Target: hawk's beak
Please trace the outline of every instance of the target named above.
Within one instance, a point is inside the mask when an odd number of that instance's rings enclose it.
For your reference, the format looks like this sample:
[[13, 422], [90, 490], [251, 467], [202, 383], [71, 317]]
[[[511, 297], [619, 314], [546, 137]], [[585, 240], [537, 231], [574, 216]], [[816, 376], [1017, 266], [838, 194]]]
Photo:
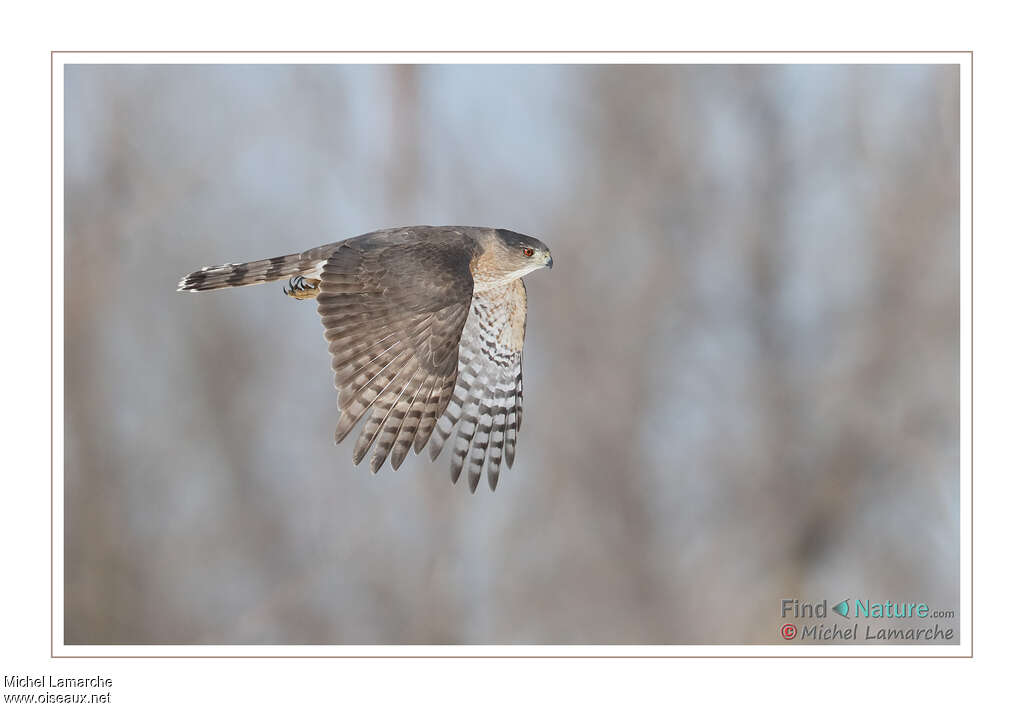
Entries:
[[553, 260], [550, 254], [550, 252], [547, 256], [546, 262], [545, 264], [547, 268], [551, 269], [553, 265]]

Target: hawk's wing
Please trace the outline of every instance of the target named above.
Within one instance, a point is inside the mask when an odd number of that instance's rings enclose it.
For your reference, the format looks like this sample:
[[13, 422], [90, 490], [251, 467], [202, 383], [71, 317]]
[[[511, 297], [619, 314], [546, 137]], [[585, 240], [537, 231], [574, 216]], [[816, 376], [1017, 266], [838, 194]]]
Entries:
[[438, 417], [448, 404], [456, 379], [460, 338], [470, 307], [473, 289], [469, 251], [422, 243], [406, 243], [366, 248], [344, 243], [325, 262], [321, 275], [318, 306], [332, 358], [340, 415], [334, 439], [339, 443], [366, 412], [371, 410], [354, 450], [353, 460], [358, 464], [376, 441], [370, 464], [375, 473], [391, 453], [392, 466], [397, 469], [413, 444], [418, 453], [429, 439]]
[[447, 440], [455, 431], [455, 444], [451, 464], [452, 481], [456, 482], [465, 466], [470, 489], [475, 490], [483, 469], [487, 468], [488, 482], [492, 490], [496, 487], [503, 453], [508, 467], [513, 464], [517, 434], [522, 422], [522, 401], [523, 395], [521, 367], [527, 308], [525, 284], [520, 278], [504, 286], [478, 292], [472, 299], [472, 307], [464, 328], [459, 348], [459, 373], [453, 395], [431, 438], [430, 455], [435, 460]]

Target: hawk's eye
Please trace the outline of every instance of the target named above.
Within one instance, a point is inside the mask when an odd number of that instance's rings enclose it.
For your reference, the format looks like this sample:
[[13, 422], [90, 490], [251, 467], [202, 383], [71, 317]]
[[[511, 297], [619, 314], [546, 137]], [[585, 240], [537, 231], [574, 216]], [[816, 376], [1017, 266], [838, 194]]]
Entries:
[[527, 257], [531, 257], [534, 255], [535, 251], [534, 249], [528, 247], [524, 247], [523, 250], [523, 254]]

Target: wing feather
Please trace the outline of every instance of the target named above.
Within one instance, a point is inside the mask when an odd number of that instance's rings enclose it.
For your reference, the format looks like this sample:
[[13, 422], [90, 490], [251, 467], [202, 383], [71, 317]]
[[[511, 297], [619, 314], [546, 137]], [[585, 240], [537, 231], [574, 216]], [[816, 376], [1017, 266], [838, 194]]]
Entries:
[[345, 242], [324, 262], [317, 301], [329, 346], [340, 415], [334, 436], [337, 443], [344, 439], [365, 415], [365, 422], [352, 454], [357, 465], [372, 448], [370, 467], [375, 473], [394, 448], [392, 463], [397, 469], [417, 436], [430, 437], [437, 411], [447, 405], [458, 366], [458, 346], [472, 297], [472, 277], [469, 271], [470, 252], [464, 248], [445, 249], [435, 243], [410, 243], [406, 238], [391, 243], [379, 238], [362, 244]]
[[430, 442], [430, 456], [436, 459], [450, 438], [454, 438], [450, 471], [453, 483], [466, 471], [470, 489], [475, 490], [485, 469], [491, 489], [496, 488], [503, 456], [509, 468], [513, 464], [517, 436], [522, 417], [522, 349], [525, 332], [526, 292], [521, 279], [505, 286], [476, 292], [460, 341], [459, 372], [448, 405], [433, 431]]

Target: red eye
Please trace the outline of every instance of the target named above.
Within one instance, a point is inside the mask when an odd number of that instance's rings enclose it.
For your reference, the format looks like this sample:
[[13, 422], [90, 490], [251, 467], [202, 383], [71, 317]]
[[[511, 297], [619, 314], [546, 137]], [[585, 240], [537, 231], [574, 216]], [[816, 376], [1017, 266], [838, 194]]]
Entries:
[[532, 257], [535, 253], [534, 249], [526, 247], [527, 248], [523, 248], [523, 254], [527, 257]]

